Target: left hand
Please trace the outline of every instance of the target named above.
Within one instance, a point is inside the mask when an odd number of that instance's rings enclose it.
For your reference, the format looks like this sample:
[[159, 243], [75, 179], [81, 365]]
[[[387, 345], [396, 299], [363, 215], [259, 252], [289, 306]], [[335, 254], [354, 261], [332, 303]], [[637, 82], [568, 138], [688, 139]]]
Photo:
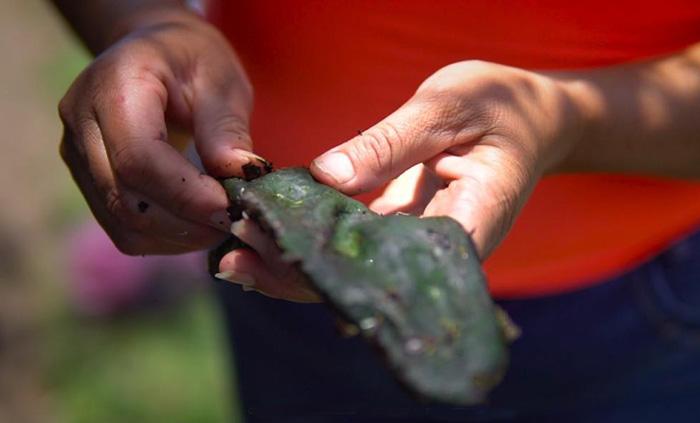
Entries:
[[[452, 64], [439, 70], [425, 81], [409, 101], [382, 121], [350, 140], [330, 150], [313, 161], [311, 171], [318, 180], [350, 195], [368, 192], [390, 182], [384, 192], [370, 207], [380, 213], [408, 212], [423, 216], [449, 216], [458, 221], [474, 240], [481, 258], [485, 259], [504, 238], [541, 175], [557, 166], [574, 147], [581, 135], [581, 117], [567, 84], [553, 76], [485, 62], [469, 61]], [[237, 225], [236, 235], [254, 247], [257, 252], [238, 250], [224, 257], [220, 265], [228, 279], [249, 282], [255, 289], [274, 297], [298, 301], [311, 301], [319, 299], [307, 287], [298, 273], [282, 263], [273, 242], [267, 238], [249, 221]]]

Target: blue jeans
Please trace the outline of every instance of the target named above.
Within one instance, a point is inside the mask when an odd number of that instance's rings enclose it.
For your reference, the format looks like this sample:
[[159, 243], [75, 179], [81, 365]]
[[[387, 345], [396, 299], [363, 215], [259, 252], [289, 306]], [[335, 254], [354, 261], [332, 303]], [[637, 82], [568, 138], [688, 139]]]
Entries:
[[581, 422], [700, 422], [700, 236], [698, 232], [642, 266], [619, 277], [577, 292], [528, 300], [499, 301], [522, 330], [522, 337], [513, 343], [510, 369], [502, 384], [494, 390], [488, 403], [477, 407], [456, 407], [417, 401], [399, 387], [373, 350], [361, 338], [343, 338], [338, 335], [334, 318], [324, 305], [304, 305], [272, 300], [257, 294], [244, 293], [230, 284], [218, 284], [234, 353], [239, 391], [247, 422], [342, 422], [490, 422], [494, 421]]

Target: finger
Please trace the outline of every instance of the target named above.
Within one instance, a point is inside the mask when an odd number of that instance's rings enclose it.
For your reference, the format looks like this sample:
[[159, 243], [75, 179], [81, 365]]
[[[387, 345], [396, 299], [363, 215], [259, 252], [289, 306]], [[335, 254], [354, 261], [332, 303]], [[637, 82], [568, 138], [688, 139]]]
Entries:
[[437, 190], [444, 188], [444, 182], [422, 164], [414, 166], [389, 183], [380, 197], [374, 200], [369, 207], [374, 211], [381, 214], [393, 214], [398, 212], [419, 215], [421, 214]]
[[96, 187], [93, 183], [93, 176], [87, 171], [88, 167], [81, 159], [77, 149], [72, 142], [66, 142], [65, 136], [60, 149], [62, 158], [69, 168], [72, 176], [83, 195], [86, 199], [91, 210], [96, 219], [109, 235], [117, 248], [123, 253], [128, 255], [151, 254], [178, 254], [186, 251], [183, 247], [144, 236], [133, 231], [125, 230], [113, 230], [119, 226], [115, 218], [108, 212]]
[[[155, 201], [121, 184], [115, 179], [109, 163], [107, 152], [101, 137], [100, 130], [95, 119], [88, 116], [81, 120], [79, 135], [75, 140], [75, 144], [82, 146], [85, 156], [87, 165], [102, 202], [109, 214], [115, 218], [122, 231], [126, 228], [139, 233], [148, 237], [154, 237], [182, 247], [189, 251], [209, 247], [223, 240], [226, 235], [208, 226], [195, 223], [179, 217], [167, 210]], [[224, 221], [219, 225], [225, 225]]]
[[249, 249], [237, 249], [224, 256], [220, 263], [220, 273], [216, 277], [240, 284], [244, 290], [255, 290], [269, 297], [297, 302], [317, 302], [321, 300], [317, 293], [311, 290], [302, 274], [294, 269], [282, 278], [275, 276], [269, 271], [259, 255]]
[[491, 146], [477, 146], [464, 156], [460, 156], [444, 153], [426, 162], [426, 166], [434, 171], [436, 175], [449, 182], [447, 187], [437, 192], [424, 211], [424, 216], [450, 216], [456, 220], [471, 234], [481, 258], [485, 259], [504, 238], [533, 188], [535, 179], [523, 165], [503, 151]]
[[348, 194], [355, 194], [369, 191], [394, 178], [415, 164], [425, 161], [451, 146], [474, 140], [478, 135], [478, 130], [470, 128], [459, 113], [451, 108], [446, 111], [436, 101], [418, 100], [413, 99], [376, 125], [343, 144], [327, 152], [312, 162], [311, 171], [317, 179]]
[[223, 232], [227, 231], [230, 223], [226, 217], [227, 197], [221, 185], [214, 179], [202, 173], [168, 143], [164, 113], [168, 95], [164, 84], [156, 75], [149, 73], [135, 74], [129, 69], [119, 73], [118, 79], [108, 82], [109, 86], [95, 104], [96, 115], [110, 162], [118, 183], [153, 200], [180, 218], [215, 228]]
[[62, 154], [98, 220], [107, 231], [119, 249], [130, 254], [160, 254], [179, 253], [208, 247], [223, 239], [223, 234], [207, 226], [201, 225], [178, 218], [149, 199], [118, 184], [114, 178], [96, 121], [89, 117], [82, 117], [76, 134], [67, 129], [62, 145]]
[[261, 258], [273, 275], [282, 276], [289, 273], [291, 267], [289, 263], [284, 262], [281, 257], [283, 253], [275, 243], [270, 234], [264, 232], [258, 224], [249, 219], [242, 219], [233, 223], [231, 227], [231, 232], [252, 248]]
[[[194, 82], [194, 96], [192, 105], [195, 143], [203, 164], [209, 173], [218, 177], [244, 176], [242, 170], [243, 166], [251, 162], [257, 162], [258, 157], [251, 153], [253, 144], [249, 134], [249, 120], [253, 101], [252, 90], [240, 65], [235, 62], [201, 69]], [[221, 58], [221, 60], [235, 61], [233, 53], [230, 57]], [[231, 69], [238, 69], [233, 73]]]
[[126, 188], [117, 186], [105, 201], [108, 212], [117, 219], [120, 227], [127, 227], [134, 231], [146, 236], [166, 241], [173, 244], [181, 246], [187, 251], [191, 251], [209, 248], [222, 242], [226, 239], [227, 235], [208, 226], [198, 224], [178, 217], [154, 202]]

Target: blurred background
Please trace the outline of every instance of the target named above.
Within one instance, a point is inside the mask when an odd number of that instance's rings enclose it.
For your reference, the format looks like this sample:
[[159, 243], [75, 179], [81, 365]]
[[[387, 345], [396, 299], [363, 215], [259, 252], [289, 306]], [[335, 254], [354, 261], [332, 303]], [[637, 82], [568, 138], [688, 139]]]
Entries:
[[90, 59], [50, 6], [42, 0], [3, 0], [0, 4], [0, 123], [3, 147], [0, 156], [0, 331], [0, 422], [237, 422], [235, 391], [229, 379], [231, 369], [215, 302], [211, 295], [202, 254], [172, 258], [133, 258], [121, 256], [94, 222], [57, 153], [62, 128], [56, 113], [56, 104], [71, 82]]

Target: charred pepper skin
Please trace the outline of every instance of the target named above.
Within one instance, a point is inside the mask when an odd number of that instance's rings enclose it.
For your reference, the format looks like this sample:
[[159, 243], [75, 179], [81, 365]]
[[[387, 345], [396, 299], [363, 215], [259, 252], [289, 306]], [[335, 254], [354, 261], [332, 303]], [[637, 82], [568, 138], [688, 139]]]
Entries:
[[[234, 207], [243, 210], [273, 236], [288, 262], [296, 264], [323, 298], [344, 318], [356, 325], [363, 336], [379, 347], [394, 374], [410, 391], [427, 400], [464, 405], [476, 404], [485, 400], [488, 393], [503, 377], [508, 364], [507, 326], [502, 315], [490, 298], [479, 260], [470, 237], [456, 221], [447, 217], [421, 218], [405, 215], [382, 216], [372, 212], [364, 205], [314, 180], [305, 168], [289, 168], [273, 172], [250, 181], [234, 178], [222, 182]], [[221, 247], [212, 256], [212, 264], [228, 251], [244, 245], [231, 240], [229, 246]]]

